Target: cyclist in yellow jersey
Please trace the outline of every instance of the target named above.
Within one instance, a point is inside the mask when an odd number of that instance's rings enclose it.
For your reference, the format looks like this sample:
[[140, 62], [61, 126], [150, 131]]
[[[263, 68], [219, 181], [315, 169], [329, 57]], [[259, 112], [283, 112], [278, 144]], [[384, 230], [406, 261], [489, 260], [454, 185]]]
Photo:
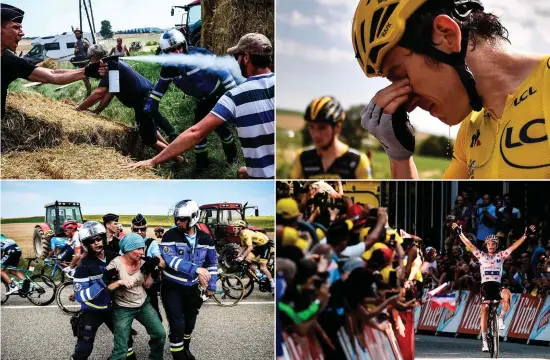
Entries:
[[[236, 235], [240, 236], [241, 242], [241, 248], [239, 251], [236, 261], [240, 262], [245, 259], [250, 261], [259, 256], [260, 258], [259, 263], [260, 269], [271, 283], [271, 289], [275, 289], [275, 283], [271, 274], [267, 268], [267, 264], [272, 248], [269, 242], [269, 238], [264, 234], [260, 232], [256, 232], [248, 229], [248, 224], [242, 220], [236, 220], [232, 225]], [[256, 272], [256, 268], [254, 264], [250, 264], [250, 268]]]
[[291, 172], [290, 178], [295, 179], [372, 179], [372, 171], [369, 159], [364, 153], [350, 147], [338, 139], [346, 114], [340, 103], [332, 97], [324, 96], [314, 99], [308, 106], [304, 116], [314, 145], [301, 150], [298, 154]]
[[444, 176], [448, 179], [467, 178], [550, 178], [550, 162], [550, 55], [525, 54], [514, 50], [509, 43], [507, 31], [495, 15], [485, 12], [481, 0], [396, 0], [378, 1], [360, 0], [354, 17], [352, 28], [352, 40], [358, 62], [368, 77], [383, 76], [393, 83], [379, 91], [362, 113], [362, 126], [378, 139], [388, 155], [393, 178], [419, 178], [413, 158], [415, 139], [406, 114], [419, 107], [449, 126], [462, 123], [455, 144], [453, 158]]

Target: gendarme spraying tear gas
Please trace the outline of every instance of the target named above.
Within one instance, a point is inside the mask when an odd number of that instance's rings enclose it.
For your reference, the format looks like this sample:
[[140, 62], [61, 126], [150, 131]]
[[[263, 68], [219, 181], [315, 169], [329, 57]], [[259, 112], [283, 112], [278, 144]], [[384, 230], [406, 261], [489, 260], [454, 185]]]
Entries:
[[239, 84], [245, 81], [237, 62], [232, 56], [225, 56], [221, 57], [201, 54], [164, 54], [160, 55], [148, 55], [125, 57], [119, 57], [126, 61], [135, 61], [152, 63], [156, 63], [165, 66], [172, 66], [185, 65], [197, 67], [199, 69], [226, 70], [230, 71], [237, 84]]

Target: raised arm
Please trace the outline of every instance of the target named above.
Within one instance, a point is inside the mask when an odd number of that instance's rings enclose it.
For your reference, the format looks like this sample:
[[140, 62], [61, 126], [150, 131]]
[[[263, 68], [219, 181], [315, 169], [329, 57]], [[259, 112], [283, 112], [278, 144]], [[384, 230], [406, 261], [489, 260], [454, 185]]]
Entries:
[[462, 226], [460, 226], [456, 223], [453, 223], [452, 226], [453, 231], [455, 231], [463, 243], [470, 251], [474, 252], [477, 248], [476, 246], [471, 243], [467, 237], [463, 234], [462, 230]]
[[506, 250], [511, 253], [512, 252], [518, 248], [524, 242], [528, 235], [532, 234], [530, 233], [535, 233], [536, 229], [537, 228], [533, 225], [532, 225], [527, 228], [525, 228], [525, 231], [522, 237], [512, 244], [512, 245]]

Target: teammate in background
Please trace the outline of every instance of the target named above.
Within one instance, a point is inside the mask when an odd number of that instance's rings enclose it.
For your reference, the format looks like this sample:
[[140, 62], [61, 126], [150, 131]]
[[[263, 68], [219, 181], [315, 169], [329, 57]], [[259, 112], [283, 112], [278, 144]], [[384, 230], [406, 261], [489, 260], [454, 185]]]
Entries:
[[496, 15], [484, 11], [481, 0], [453, 0], [447, 1], [413, 0], [378, 1], [360, 0], [353, 19], [352, 36], [355, 56], [366, 76], [387, 78], [392, 84], [379, 91], [361, 113], [361, 125], [380, 141], [389, 158], [392, 178], [419, 178], [413, 158], [416, 140], [407, 116], [418, 106], [449, 126], [461, 124], [455, 143], [452, 160], [444, 175], [446, 179], [550, 178], [549, 118], [550, 110], [550, 55], [520, 53], [510, 45], [507, 31]]
[[71, 246], [74, 251], [74, 255], [69, 265], [63, 269], [63, 271], [73, 277], [76, 268], [81, 258], [81, 242], [79, 239], [78, 227], [78, 223], [74, 220], [67, 220], [62, 226], [64, 232], [67, 237], [67, 244]]
[[[267, 264], [272, 248], [269, 242], [269, 238], [264, 234], [260, 232], [256, 232], [248, 229], [248, 224], [242, 220], [236, 220], [232, 225], [236, 235], [240, 236], [241, 242], [241, 247], [235, 261], [240, 262], [246, 259], [250, 261], [259, 256], [260, 269], [265, 275], [270, 282], [272, 291], [273, 292], [275, 288], [275, 281], [272, 275], [267, 268]], [[255, 265], [251, 263], [249, 266], [254, 271], [256, 271]]]
[[50, 239], [50, 253], [48, 254], [48, 258], [52, 258], [55, 255], [58, 261], [60, 261], [60, 265], [63, 266], [63, 263], [71, 262], [74, 251], [72, 247], [64, 238], [60, 237], [56, 237], [52, 230], [49, 230], [44, 233], [44, 237], [47, 239]]
[[[481, 289], [482, 301], [489, 300], [504, 300], [499, 318], [499, 329], [504, 330], [504, 318], [506, 313], [510, 308], [510, 302], [511, 294], [509, 290], [502, 287], [501, 281], [504, 261], [522, 244], [529, 234], [535, 233], [535, 226], [533, 225], [526, 229], [522, 237], [515, 242], [507, 249], [497, 253], [499, 242], [498, 237], [490, 234], [485, 240], [485, 244], [487, 249], [487, 253], [479, 250], [468, 239], [462, 232], [462, 227], [453, 222], [452, 227], [466, 247], [470, 250], [480, 263], [481, 281]], [[488, 352], [487, 335], [488, 308], [485, 306], [481, 306], [482, 352]]]
[[342, 142], [338, 138], [342, 129], [342, 124], [346, 117], [346, 113], [341, 105], [334, 97], [324, 96], [315, 99], [309, 104], [304, 115], [312, 141], [314, 145], [304, 149], [298, 153], [291, 172], [290, 178], [297, 179], [311, 179], [315, 178], [324, 179], [359, 179], [372, 178], [372, 171], [369, 159], [366, 155]]
[[7, 266], [17, 267], [22, 254], [22, 252], [15, 241], [3, 235], [0, 235], [1, 253], [1, 258], [0, 262], [1, 270], [1, 276], [4, 282], [5, 282], [9, 285], [9, 289], [5, 295], [9, 295], [19, 290], [18, 282], [10, 278], [9, 273], [15, 276], [21, 280], [25, 280], [24, 274], [18, 271], [8, 269], [4, 271], [4, 267]]

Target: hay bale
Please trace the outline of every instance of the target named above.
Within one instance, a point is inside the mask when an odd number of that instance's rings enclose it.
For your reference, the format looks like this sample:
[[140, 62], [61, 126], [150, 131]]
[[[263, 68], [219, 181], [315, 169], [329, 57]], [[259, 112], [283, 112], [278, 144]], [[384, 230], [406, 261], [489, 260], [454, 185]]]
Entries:
[[49, 58], [44, 61], [37, 64], [36, 66], [51, 69], [57, 69], [57, 65], [55, 61], [50, 58]]
[[2, 153], [13, 151], [28, 151], [57, 146], [64, 141], [74, 144], [88, 144], [114, 148], [125, 155], [131, 155], [136, 158], [142, 158], [144, 148], [137, 131], [123, 124], [110, 119], [87, 112], [79, 112], [74, 110], [74, 106], [33, 93], [9, 93], [7, 101], [6, 115], [1, 124], [2, 135], [1, 140], [1, 149]]
[[203, 0], [202, 5], [202, 23], [201, 44], [215, 53], [219, 55], [225, 54], [228, 48], [237, 44], [238, 40], [247, 33], [255, 32], [263, 34], [269, 38], [275, 48], [274, 35], [274, 0], [249, 0], [245, 1], [233, 0]]
[[122, 155], [113, 148], [106, 148], [84, 144], [76, 145], [64, 142], [61, 146], [49, 149], [42, 149], [36, 152], [15, 152], [2, 155], [1, 169], [2, 179], [160, 179], [152, 169], [142, 168], [131, 170], [120, 169], [120, 166], [133, 162], [130, 158]]

